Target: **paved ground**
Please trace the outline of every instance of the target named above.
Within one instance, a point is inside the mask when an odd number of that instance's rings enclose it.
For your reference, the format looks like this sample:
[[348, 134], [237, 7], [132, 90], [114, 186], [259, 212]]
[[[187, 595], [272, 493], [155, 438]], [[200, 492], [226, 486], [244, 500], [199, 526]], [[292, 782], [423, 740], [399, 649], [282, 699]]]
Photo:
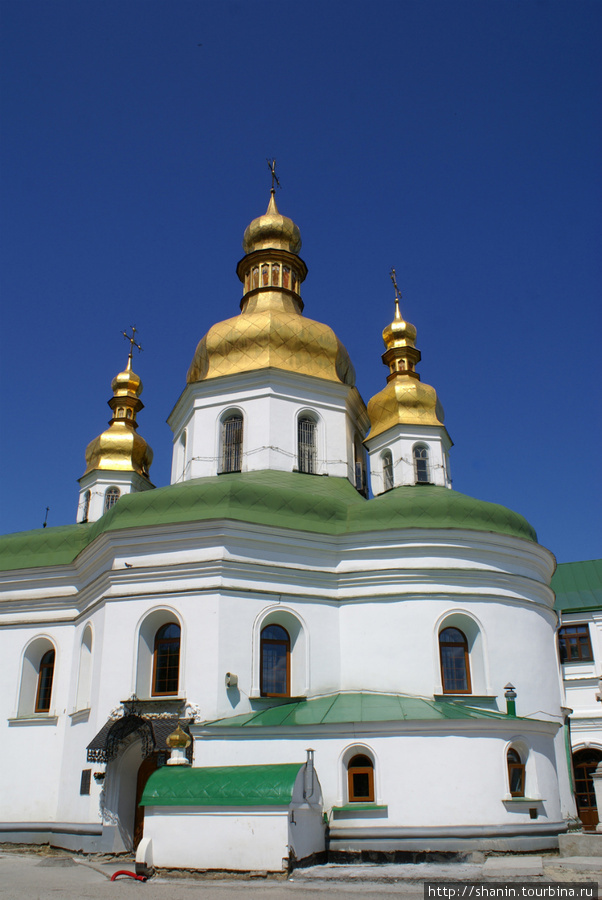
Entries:
[[74, 857], [65, 852], [43, 850], [0, 849], [0, 897], [10, 900], [127, 900], [134, 897], [149, 900], [286, 900], [319, 900], [328, 890], [329, 900], [353, 900], [356, 896], [366, 900], [376, 900], [384, 895], [412, 900], [423, 897], [424, 881], [444, 882], [455, 880], [474, 882], [511, 884], [520, 880], [539, 885], [552, 881], [567, 882], [598, 882], [602, 889], [602, 858], [576, 857], [571, 858], [530, 856], [490, 857], [481, 863], [463, 864], [459, 863], [402, 865], [328, 865], [296, 870], [291, 878], [279, 877], [230, 878], [161, 873], [145, 884], [125, 877], [111, 883], [110, 876], [120, 869], [135, 870], [132, 862], [98, 857]]

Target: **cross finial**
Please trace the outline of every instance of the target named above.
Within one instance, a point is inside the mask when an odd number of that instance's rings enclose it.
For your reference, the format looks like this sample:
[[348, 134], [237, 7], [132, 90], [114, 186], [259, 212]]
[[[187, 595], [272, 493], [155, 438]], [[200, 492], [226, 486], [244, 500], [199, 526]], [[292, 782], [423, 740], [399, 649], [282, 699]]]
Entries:
[[396, 279], [396, 272], [394, 267], [392, 267], [390, 273], [390, 277], [394, 287], [395, 293], [395, 318], [397, 319], [401, 318], [399, 303], [401, 296], [398, 287]]
[[125, 338], [130, 342], [130, 348], [128, 358], [128, 366], [132, 367], [131, 366], [132, 357], [133, 353], [133, 347], [135, 346], [138, 348], [139, 352], [143, 349], [139, 343], [135, 339], [135, 335], [137, 330], [135, 326], [131, 326], [132, 331], [132, 335], [130, 337], [124, 330], [122, 333]]
[[275, 184], [280, 188], [281, 186], [278, 178], [276, 174], [276, 159], [272, 158], [271, 160], [269, 159], [266, 160], [271, 172], [272, 179], [271, 184], [271, 192], [274, 193], [275, 191]]

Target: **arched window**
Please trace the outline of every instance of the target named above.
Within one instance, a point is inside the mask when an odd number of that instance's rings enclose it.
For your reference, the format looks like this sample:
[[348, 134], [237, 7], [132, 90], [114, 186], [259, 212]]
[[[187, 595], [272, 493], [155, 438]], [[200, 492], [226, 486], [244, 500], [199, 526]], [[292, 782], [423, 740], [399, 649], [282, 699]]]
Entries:
[[525, 789], [525, 766], [518, 751], [514, 748], [509, 748], [507, 752], [508, 779], [509, 783], [510, 793], [512, 797], [524, 797]]
[[108, 488], [105, 494], [104, 511], [106, 512], [113, 507], [120, 497], [120, 491], [118, 487], [114, 486]]
[[382, 456], [383, 472], [383, 482], [384, 490], [387, 491], [394, 487], [393, 462], [391, 451], [385, 451]]
[[260, 647], [260, 666], [261, 672], [260, 691], [262, 696], [290, 696], [290, 638], [288, 632], [281, 626], [273, 624], [265, 627], [261, 632]]
[[317, 454], [316, 447], [317, 427], [315, 421], [308, 416], [303, 416], [298, 419], [298, 466], [299, 472], [311, 474], [315, 474], [316, 470], [316, 458]]
[[366, 473], [364, 455], [359, 438], [354, 443], [354, 459], [355, 481], [355, 486], [359, 493], [367, 497], [367, 492]]
[[88, 521], [89, 512], [91, 497], [91, 493], [89, 490], [84, 493], [84, 502], [82, 516], [82, 522], [84, 523]]
[[40, 661], [37, 686], [35, 708], [35, 713], [44, 712], [48, 712], [50, 709], [55, 658], [55, 651], [53, 649], [47, 651], [42, 657]]
[[429, 455], [428, 448], [421, 446], [415, 446], [413, 452], [414, 459], [415, 479], [415, 483], [430, 483], [429, 464]]
[[463, 632], [456, 628], [449, 627], [442, 630], [439, 636], [439, 642], [443, 693], [470, 693], [471, 689], [468, 644], [467, 640]]
[[373, 802], [375, 798], [374, 791], [374, 766], [372, 760], [366, 755], [360, 754], [355, 756], [349, 761], [347, 769], [348, 777], [348, 799], [350, 803], [357, 802]]
[[242, 461], [243, 421], [241, 413], [236, 413], [227, 416], [222, 422], [222, 430], [221, 443], [222, 447], [221, 456], [221, 473], [241, 472]]
[[177, 694], [179, 682], [180, 628], [176, 623], [170, 622], [159, 628], [155, 636], [153, 665], [152, 696], [173, 694]]

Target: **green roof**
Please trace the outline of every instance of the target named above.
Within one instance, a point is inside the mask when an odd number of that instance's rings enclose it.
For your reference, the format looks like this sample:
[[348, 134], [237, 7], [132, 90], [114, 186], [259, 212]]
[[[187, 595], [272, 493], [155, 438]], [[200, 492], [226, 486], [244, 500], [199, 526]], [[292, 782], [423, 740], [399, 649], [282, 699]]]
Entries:
[[237, 473], [194, 480], [149, 491], [125, 495], [93, 525], [77, 525], [19, 533], [0, 538], [0, 570], [65, 564], [73, 561], [81, 550], [101, 534], [131, 528], [213, 520], [228, 520], [330, 535], [408, 528], [446, 529], [457, 528], [504, 534], [536, 542], [536, 533], [522, 516], [500, 505], [474, 499], [458, 492], [433, 485], [400, 487], [367, 501], [357, 492], [347, 479], [315, 476], [266, 470], [257, 472]]
[[556, 594], [555, 608], [559, 611], [570, 611], [594, 609], [602, 609], [602, 559], [559, 564], [552, 580], [551, 585]]
[[302, 763], [287, 764], [200, 768], [179, 766], [164, 766], [154, 772], [147, 782], [140, 802], [140, 806], [287, 806], [291, 803], [293, 788]]
[[466, 719], [508, 719], [507, 714], [494, 711], [467, 707], [463, 702], [441, 701], [406, 695], [362, 692], [339, 693], [311, 699], [282, 704], [258, 711], [203, 723], [203, 727], [239, 727], [312, 726], [323, 724], [340, 724], [397, 721], [449, 720]]

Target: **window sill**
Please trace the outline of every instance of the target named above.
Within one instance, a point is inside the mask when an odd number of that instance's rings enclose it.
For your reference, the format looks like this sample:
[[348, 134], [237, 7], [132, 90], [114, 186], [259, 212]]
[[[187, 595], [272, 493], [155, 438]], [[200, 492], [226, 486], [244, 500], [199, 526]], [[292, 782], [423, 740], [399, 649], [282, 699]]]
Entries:
[[531, 804], [544, 802], [544, 798], [520, 797], [514, 797], [507, 793], [502, 799], [504, 803], [526, 803]]
[[357, 818], [388, 817], [388, 805], [372, 803], [356, 803], [352, 802], [342, 806], [334, 807], [331, 810], [333, 818]]
[[69, 714], [70, 719], [71, 717], [72, 724], [76, 724], [80, 722], [84, 722], [88, 721], [91, 711], [89, 707], [75, 710]]
[[56, 725], [58, 721], [58, 716], [55, 714], [39, 713], [35, 714], [31, 714], [14, 717], [8, 719], [9, 726], [47, 725]]
[[279, 703], [277, 704], [292, 703], [306, 701], [307, 699], [306, 695], [300, 696], [286, 696], [276, 695], [268, 696], [252, 692], [248, 698], [254, 702], [261, 701], [267, 703]]

